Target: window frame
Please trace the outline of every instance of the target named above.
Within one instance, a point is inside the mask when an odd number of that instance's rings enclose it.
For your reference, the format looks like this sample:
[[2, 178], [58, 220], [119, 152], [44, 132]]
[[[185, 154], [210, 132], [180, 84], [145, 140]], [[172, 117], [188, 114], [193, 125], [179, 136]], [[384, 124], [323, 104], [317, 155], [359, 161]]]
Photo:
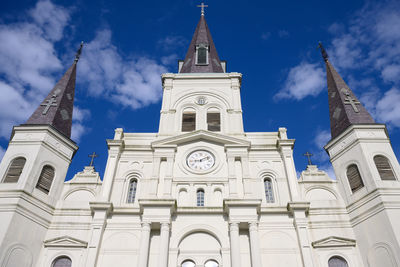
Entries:
[[183, 267], [184, 262], [185, 263], [189, 263], [190, 262], [194, 264], [194, 267], [196, 267], [196, 264], [194, 260], [190, 259], [185, 259], [181, 262], [180, 267]]
[[[129, 181], [127, 190], [127, 194], [126, 203], [130, 204], [134, 204], [135, 203], [138, 190], [138, 179], [134, 178], [130, 178]], [[133, 196], [133, 200], [131, 200], [132, 198], [130, 193], [132, 184], [135, 184], [135, 188]]]
[[[374, 156], [373, 159], [375, 166], [382, 181], [396, 181], [397, 179], [392, 167], [391, 163], [388, 157], [385, 156], [381, 154], [378, 154]], [[385, 170], [385, 169], [379, 168], [377, 162], [376, 163], [376, 158], [377, 158], [380, 157], [386, 160], [386, 162], [385, 162], [388, 166], [388, 168], [386, 170], [390, 170], [392, 176], [391, 178], [393, 179], [388, 179], [383, 177], [382, 174]]]
[[[348, 165], [346, 169], [346, 175], [349, 186], [352, 193], [353, 194], [358, 191], [365, 187], [364, 180], [363, 182], [362, 176], [357, 164], [356, 163], [352, 163]], [[355, 187], [353, 188], [349, 175], [349, 168], [354, 166], [355, 167], [359, 176], [361, 184], [361, 186]]]
[[[271, 204], [271, 203], [275, 203], [275, 197], [274, 186], [273, 181], [271, 177], [265, 177], [263, 178], [264, 190], [264, 194], [266, 201], [266, 203]], [[270, 192], [270, 197], [267, 197], [267, 194], [266, 181], [269, 181], [270, 189], [268, 192]], [[272, 198], [272, 201], [269, 200]]]
[[66, 255], [59, 255], [61, 256], [57, 256], [53, 261], [52, 260], [51, 267], [55, 267], [55, 265], [57, 262], [59, 260], [63, 258], [69, 259], [71, 263], [70, 267], [71, 266], [72, 267], [73, 262], [71, 258], [72, 257], [70, 257]]
[[[183, 113], [182, 111], [181, 126], [181, 131], [184, 132], [191, 132], [196, 130], [197, 113], [196, 111], [184, 111]], [[193, 123], [193, 127], [189, 130], [184, 129], [185, 123], [184, 124], [185, 115], [193, 115], [193, 119], [194, 119]]]
[[196, 206], [199, 207], [204, 207], [205, 205], [205, 190], [201, 188], [200, 188], [196, 190]]
[[[41, 169], [38, 180], [37, 181], [35, 187], [35, 189], [37, 189], [42, 192], [48, 195], [49, 194], [52, 187], [52, 185], [56, 176], [56, 171], [54, 167], [52, 165], [48, 164], [44, 164]], [[48, 189], [44, 187], [40, 186], [40, 182], [42, 177], [43, 172], [46, 166], [52, 169], [53, 173], [52, 178], [50, 182], [49, 188]]]
[[[196, 46], [196, 51], [195, 64], [197, 65], [204, 66], [209, 65], [209, 46], [206, 44], [199, 44], [197, 45]], [[200, 49], [204, 49], [206, 53], [205, 57], [206, 61], [205, 63], [199, 63], [199, 51]]]
[[[2, 183], [10, 184], [14, 184], [18, 183], [19, 180], [22, 174], [27, 161], [25, 157], [21, 156], [16, 156], [18, 157], [13, 158], [10, 162], [6, 172], [1, 182]], [[17, 181], [7, 181], [8, 176], [11, 168], [15, 161], [19, 159], [23, 159], [24, 161], [24, 162], [20, 171], [17, 179], [15, 180]]]
[[328, 267], [332, 267], [329, 264], [329, 262], [333, 259], [339, 259], [343, 261], [346, 265], [346, 267], [349, 267], [349, 262], [348, 264], [347, 258], [346, 260], [343, 256], [337, 255], [334, 255], [330, 256], [327, 262], [328, 263]]
[[[221, 113], [218, 111], [207, 111], [206, 117], [207, 129], [208, 131], [219, 132], [221, 131]], [[209, 124], [214, 122], [210, 121], [209, 115], [216, 115], [214, 114], [218, 114], [218, 125], [211, 125]], [[210, 129], [210, 125], [212, 127], [218, 127], [218, 130], [214, 130]]]

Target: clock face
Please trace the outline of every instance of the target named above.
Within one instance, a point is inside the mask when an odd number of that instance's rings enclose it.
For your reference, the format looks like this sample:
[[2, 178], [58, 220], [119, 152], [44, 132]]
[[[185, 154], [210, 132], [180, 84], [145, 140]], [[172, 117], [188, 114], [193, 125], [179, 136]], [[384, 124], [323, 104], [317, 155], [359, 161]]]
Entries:
[[188, 155], [187, 160], [187, 164], [190, 169], [197, 171], [204, 171], [208, 170], [213, 167], [215, 163], [215, 159], [213, 155], [209, 152], [204, 150], [197, 150]]

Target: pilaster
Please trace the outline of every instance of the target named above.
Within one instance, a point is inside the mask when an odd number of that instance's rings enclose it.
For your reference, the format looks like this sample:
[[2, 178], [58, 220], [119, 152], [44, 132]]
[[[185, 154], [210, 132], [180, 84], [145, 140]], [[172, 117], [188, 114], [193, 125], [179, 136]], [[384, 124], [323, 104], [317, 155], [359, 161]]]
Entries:
[[287, 209], [293, 217], [293, 223], [296, 230], [298, 240], [302, 259], [303, 267], [310, 267], [314, 266], [312, 254], [312, 249], [311, 242], [309, 237], [308, 220], [307, 215], [308, 217], [308, 211], [310, 206], [310, 202], [289, 202], [287, 205]]
[[107, 222], [107, 218], [112, 211], [113, 207], [112, 203], [108, 202], [90, 202], [90, 208], [92, 212], [92, 218], [90, 240], [88, 246], [88, 252], [85, 267], [96, 267], [102, 239]]
[[123, 131], [120, 127], [115, 130], [115, 136], [113, 140], [107, 140], [108, 149], [108, 153], [109, 153], [103, 180], [102, 191], [102, 198], [107, 201], [109, 201], [111, 196], [112, 187], [114, 183], [115, 175], [117, 167], [117, 164], [121, 155], [121, 152], [124, 146], [123, 135]]
[[279, 136], [280, 138], [277, 143], [278, 147], [282, 160], [284, 164], [285, 172], [287, 179], [289, 190], [291, 200], [299, 200], [299, 190], [297, 180], [297, 175], [294, 163], [293, 154], [293, 148], [295, 141], [294, 139], [287, 139], [286, 128], [279, 128]]

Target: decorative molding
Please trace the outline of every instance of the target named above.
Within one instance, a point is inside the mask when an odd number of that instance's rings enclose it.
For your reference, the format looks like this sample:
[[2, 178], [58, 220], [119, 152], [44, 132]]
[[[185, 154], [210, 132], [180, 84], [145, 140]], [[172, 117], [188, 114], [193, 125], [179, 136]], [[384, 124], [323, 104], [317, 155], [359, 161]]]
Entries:
[[73, 248], [87, 248], [88, 244], [87, 242], [68, 236], [62, 236], [60, 237], [59, 237], [51, 239], [44, 241], [44, 247], [61, 247], [68, 248], [66, 247]]
[[241, 139], [203, 130], [199, 130], [188, 133], [186, 133], [172, 137], [170, 137], [152, 142], [151, 146], [154, 148], [167, 147], [173, 147], [178, 145], [178, 144], [190, 142], [201, 139], [223, 144], [229, 146], [250, 147], [250, 142], [246, 140]]
[[340, 237], [332, 236], [328, 236], [330, 237], [325, 238], [312, 242], [313, 249], [314, 248], [322, 248], [341, 247], [355, 247], [356, 245], [356, 241], [353, 239], [344, 238]]

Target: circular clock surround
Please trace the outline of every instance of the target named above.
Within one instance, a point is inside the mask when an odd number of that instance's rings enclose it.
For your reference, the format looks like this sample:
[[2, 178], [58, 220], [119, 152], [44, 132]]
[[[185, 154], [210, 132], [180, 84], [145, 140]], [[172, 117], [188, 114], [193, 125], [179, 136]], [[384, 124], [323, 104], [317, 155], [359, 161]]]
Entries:
[[189, 153], [186, 158], [186, 165], [189, 169], [190, 170], [196, 172], [206, 172], [210, 170], [215, 166], [216, 162], [216, 160], [214, 154], [205, 149], [198, 149]]

